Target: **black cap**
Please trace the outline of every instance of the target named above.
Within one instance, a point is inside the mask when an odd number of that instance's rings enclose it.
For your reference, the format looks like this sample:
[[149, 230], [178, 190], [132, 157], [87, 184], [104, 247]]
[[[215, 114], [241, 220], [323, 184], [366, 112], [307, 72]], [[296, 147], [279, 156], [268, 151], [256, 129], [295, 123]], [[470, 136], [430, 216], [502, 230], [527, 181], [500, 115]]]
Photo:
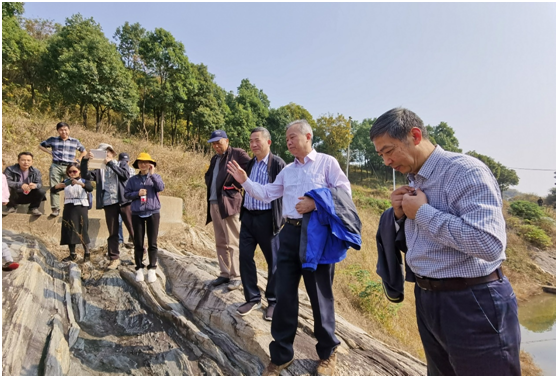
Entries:
[[119, 154], [118, 158], [119, 162], [121, 160], [129, 161], [129, 159], [130, 159], [128, 154], [124, 152], [123, 152]]

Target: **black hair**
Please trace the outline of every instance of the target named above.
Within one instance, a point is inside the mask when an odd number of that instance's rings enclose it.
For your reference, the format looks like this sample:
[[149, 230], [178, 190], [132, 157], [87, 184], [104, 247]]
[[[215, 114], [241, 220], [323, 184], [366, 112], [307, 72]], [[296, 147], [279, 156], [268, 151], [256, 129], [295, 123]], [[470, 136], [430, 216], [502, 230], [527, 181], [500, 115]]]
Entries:
[[408, 136], [412, 128], [416, 127], [421, 130], [423, 138], [428, 138], [428, 133], [423, 122], [417, 114], [407, 109], [398, 107], [399, 108], [394, 108], [384, 113], [375, 121], [370, 130], [370, 140], [372, 141], [377, 137], [381, 136], [387, 133], [389, 137], [402, 141]]
[[57, 130], [63, 127], [68, 127], [68, 129], [70, 128], [68, 124], [64, 122], [59, 122], [56, 126], [56, 130]]
[[19, 160], [21, 156], [26, 155], [31, 156], [31, 158], [33, 158], [33, 154], [31, 152], [23, 151], [25, 152], [20, 152], [18, 155], [18, 160]]

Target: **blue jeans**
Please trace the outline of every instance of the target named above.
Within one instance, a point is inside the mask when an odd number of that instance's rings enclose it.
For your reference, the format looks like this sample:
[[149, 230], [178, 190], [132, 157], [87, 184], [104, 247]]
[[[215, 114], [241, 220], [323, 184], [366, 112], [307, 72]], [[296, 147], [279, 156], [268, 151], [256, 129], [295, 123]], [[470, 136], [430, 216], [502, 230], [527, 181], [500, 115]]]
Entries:
[[461, 375], [521, 375], [519, 356], [520, 346], [520, 328], [517, 313], [517, 300], [509, 282], [505, 276], [502, 281], [498, 281], [477, 285], [461, 291], [434, 291], [424, 290], [415, 285], [416, 311], [419, 331], [426, 355], [428, 375], [444, 375], [448, 376]]

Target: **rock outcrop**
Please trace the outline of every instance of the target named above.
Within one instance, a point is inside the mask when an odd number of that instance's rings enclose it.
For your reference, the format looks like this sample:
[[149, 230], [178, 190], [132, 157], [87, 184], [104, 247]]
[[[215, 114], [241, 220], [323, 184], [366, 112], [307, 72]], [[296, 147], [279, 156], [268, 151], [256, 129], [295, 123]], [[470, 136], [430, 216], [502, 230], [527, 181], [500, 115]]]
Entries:
[[[244, 318], [234, 312], [244, 300], [241, 290], [229, 292], [225, 285], [213, 289], [208, 284], [219, 272], [217, 261], [179, 249], [159, 250], [158, 280], [154, 284], [136, 283], [130, 251], [124, 250], [121, 257], [123, 263], [118, 270], [107, 270], [102, 250], [93, 251], [91, 263], [63, 263], [39, 241], [30, 235], [16, 234], [3, 230], [3, 238], [10, 244], [20, 268], [11, 272], [3, 272], [2, 362], [3, 375], [259, 375], [269, 361], [270, 323], [263, 319], [263, 310], [253, 312]], [[338, 375], [422, 375], [426, 373], [424, 364], [406, 353], [379, 342], [337, 315], [337, 334], [342, 343], [338, 350]], [[300, 291], [299, 328], [295, 342], [295, 362], [282, 374], [287, 375], [313, 375], [317, 364], [311, 307], [305, 293]], [[264, 272], [260, 270], [258, 280], [263, 291], [266, 283]]]

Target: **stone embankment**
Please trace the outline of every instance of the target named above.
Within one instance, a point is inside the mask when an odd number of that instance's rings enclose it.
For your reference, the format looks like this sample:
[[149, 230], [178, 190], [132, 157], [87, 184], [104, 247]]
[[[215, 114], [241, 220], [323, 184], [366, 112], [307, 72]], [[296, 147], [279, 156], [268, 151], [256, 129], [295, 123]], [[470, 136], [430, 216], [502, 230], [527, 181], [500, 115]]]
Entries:
[[[225, 286], [213, 288], [208, 284], [219, 272], [217, 260], [203, 257], [178, 248], [160, 249], [159, 256], [158, 280], [152, 284], [135, 282], [131, 251], [123, 249], [122, 264], [118, 270], [106, 270], [107, 262], [102, 248], [93, 250], [91, 263], [64, 263], [35, 236], [3, 230], [3, 238], [11, 247], [15, 260], [20, 262], [20, 268], [11, 272], [3, 272], [2, 366], [5, 375], [259, 375], [269, 361], [270, 323], [262, 319], [263, 310], [256, 311], [243, 318], [234, 311], [244, 300], [242, 290], [229, 292]], [[425, 365], [406, 353], [379, 342], [337, 315], [337, 334], [342, 343], [338, 350], [338, 375], [425, 375]], [[317, 364], [311, 307], [305, 293], [299, 291], [300, 307], [299, 327], [295, 343], [295, 362], [285, 371], [284, 375], [313, 375]], [[206, 247], [210, 245], [205, 235], [185, 226], [190, 241]], [[265, 273], [260, 270], [258, 280], [263, 291], [266, 283]]]

